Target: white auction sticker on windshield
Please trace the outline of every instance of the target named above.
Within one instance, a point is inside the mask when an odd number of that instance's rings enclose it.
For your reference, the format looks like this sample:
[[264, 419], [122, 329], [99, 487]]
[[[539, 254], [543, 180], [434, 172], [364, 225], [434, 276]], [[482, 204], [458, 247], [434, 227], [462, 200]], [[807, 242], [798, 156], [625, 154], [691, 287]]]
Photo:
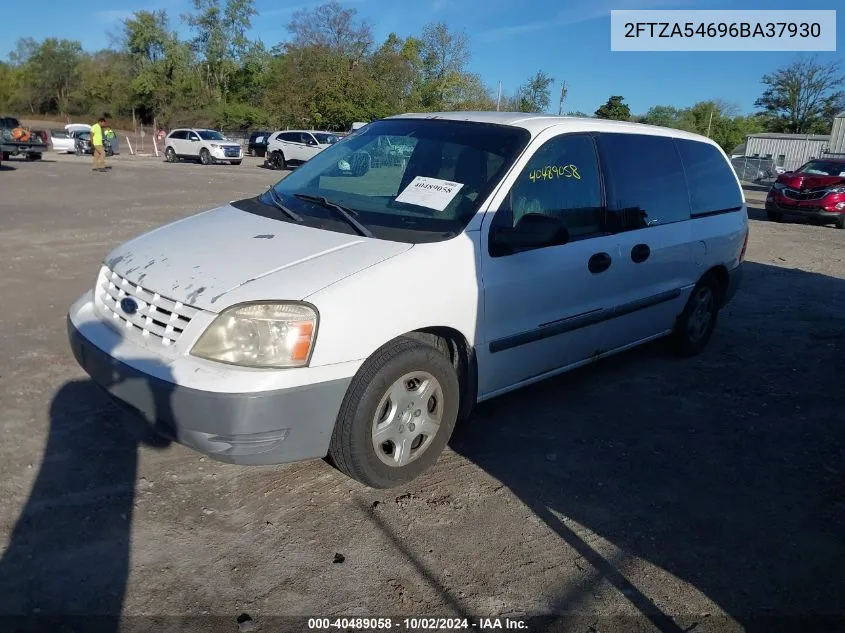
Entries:
[[430, 177], [417, 176], [396, 198], [396, 202], [404, 203], [427, 207], [442, 212], [454, 198], [463, 186], [463, 184]]

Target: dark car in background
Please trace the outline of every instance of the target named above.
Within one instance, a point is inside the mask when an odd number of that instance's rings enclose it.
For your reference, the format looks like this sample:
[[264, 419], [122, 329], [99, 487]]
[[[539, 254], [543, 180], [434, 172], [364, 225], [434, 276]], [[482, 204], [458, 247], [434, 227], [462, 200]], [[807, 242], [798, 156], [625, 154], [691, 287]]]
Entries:
[[786, 217], [801, 217], [825, 223], [834, 223], [838, 229], [845, 229], [845, 159], [813, 159], [794, 171], [779, 175], [768, 194], [765, 207], [768, 218], [774, 221], [781, 221]]
[[269, 138], [272, 132], [266, 131], [255, 131], [249, 136], [247, 151], [250, 156], [255, 156], [264, 157], [266, 154]]
[[[93, 154], [93, 148], [91, 144], [91, 133], [88, 131], [78, 131], [74, 133], [75, 139], [75, 153], [79, 156], [87, 154]], [[114, 152], [112, 144], [105, 136], [103, 142], [104, 151], [107, 156], [113, 156]]]

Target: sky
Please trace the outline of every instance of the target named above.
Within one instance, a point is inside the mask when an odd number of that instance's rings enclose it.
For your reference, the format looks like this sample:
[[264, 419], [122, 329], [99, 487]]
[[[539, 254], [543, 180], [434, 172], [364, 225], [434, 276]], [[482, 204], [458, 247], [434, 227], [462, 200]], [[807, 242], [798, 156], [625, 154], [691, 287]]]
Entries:
[[[715, 0], [339, 0], [344, 7], [357, 9], [358, 15], [372, 24], [376, 42], [381, 42], [391, 31], [403, 36], [419, 34], [427, 21], [444, 21], [454, 30], [466, 31], [472, 55], [468, 70], [478, 73], [494, 91], [500, 81], [505, 94], [512, 93], [539, 69], [555, 78], [550, 111], [557, 113], [561, 82], [566, 80], [568, 92], [563, 111], [593, 112], [612, 95], [622, 95], [634, 114], [643, 114], [653, 105], [689, 106], [698, 101], [718, 98], [737, 105], [742, 113], [753, 113], [755, 100], [763, 90], [760, 78], [793, 60], [798, 54], [785, 52], [617, 52], [610, 51], [610, 9], [842, 9], [837, 16], [837, 52], [816, 53], [820, 61], [841, 60], [845, 68], [845, 5], [839, 0]], [[191, 0], [29, 0], [25, 13], [38, 18], [19, 21], [17, 27], [0, 29], [0, 59], [13, 49], [18, 37], [79, 39], [86, 50], [92, 51], [111, 46], [124, 18], [139, 10], [167, 9], [174, 27], [188, 35], [178, 16], [191, 8]], [[251, 36], [271, 47], [287, 38], [286, 26], [295, 10], [317, 6], [321, 0], [255, 0], [259, 15], [254, 18]]]

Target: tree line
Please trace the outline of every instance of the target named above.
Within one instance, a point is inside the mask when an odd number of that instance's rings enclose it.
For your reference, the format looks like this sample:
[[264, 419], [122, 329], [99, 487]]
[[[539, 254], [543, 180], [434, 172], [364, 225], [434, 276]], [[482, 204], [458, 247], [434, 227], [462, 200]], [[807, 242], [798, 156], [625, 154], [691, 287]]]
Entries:
[[[540, 69], [512, 94], [499, 95], [468, 69], [471, 53], [467, 34], [436, 21], [425, 25], [418, 34], [404, 38], [392, 33], [380, 44], [374, 40], [372, 25], [335, 1], [294, 12], [288, 25], [288, 40], [272, 47], [248, 36], [256, 13], [255, 0], [192, 0], [192, 12], [174, 17], [163, 11], [137, 11], [124, 21], [110, 48], [90, 53], [77, 41], [53, 38], [19, 40], [6, 62], [0, 62], [0, 110], [26, 115], [92, 116], [100, 114], [162, 126], [193, 125], [232, 129], [302, 127], [344, 130], [354, 121], [368, 121], [407, 111], [490, 110], [544, 112], [550, 108], [553, 77]], [[591, 116], [641, 121], [709, 134], [729, 151], [749, 133], [761, 131], [827, 132], [835, 110], [845, 108], [839, 66], [805, 58], [762, 78], [765, 89], [756, 103], [760, 113], [742, 117], [736, 107], [717, 99], [683, 109], [657, 105], [643, 115], [632, 115], [622, 96], [613, 96]], [[182, 39], [174, 27], [178, 19], [190, 34]]]

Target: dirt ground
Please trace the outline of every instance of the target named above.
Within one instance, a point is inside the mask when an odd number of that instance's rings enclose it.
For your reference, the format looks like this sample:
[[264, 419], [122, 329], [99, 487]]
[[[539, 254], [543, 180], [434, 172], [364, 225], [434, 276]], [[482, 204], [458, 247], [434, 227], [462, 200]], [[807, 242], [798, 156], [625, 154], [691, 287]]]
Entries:
[[[118, 157], [110, 174], [92, 173], [89, 158], [47, 156], [40, 164], [11, 160], [0, 171], [0, 358], [0, 573], [0, 632], [44, 629], [47, 615], [82, 615], [73, 631], [118, 631], [117, 621], [92, 617], [124, 615], [122, 630], [238, 631], [238, 615], [253, 617], [240, 630], [308, 630], [277, 616], [410, 616], [523, 617], [548, 614], [568, 617], [554, 626], [571, 631], [844, 631], [845, 614], [845, 232], [826, 226], [769, 223], [753, 208], [745, 280], [705, 353], [691, 360], [676, 361], [657, 343], [483, 404], [457, 431], [437, 466], [401, 490], [372, 491], [346, 478], [321, 461], [274, 467], [238, 467], [218, 463], [150, 436], [137, 422], [112, 407], [74, 362], [66, 342], [65, 311], [92, 284], [101, 258], [115, 245], [155, 226], [261, 190], [281, 176], [248, 159], [240, 167], [211, 167]], [[758, 208], [765, 194], [748, 193]], [[533, 631], [553, 626], [533, 621]]]

